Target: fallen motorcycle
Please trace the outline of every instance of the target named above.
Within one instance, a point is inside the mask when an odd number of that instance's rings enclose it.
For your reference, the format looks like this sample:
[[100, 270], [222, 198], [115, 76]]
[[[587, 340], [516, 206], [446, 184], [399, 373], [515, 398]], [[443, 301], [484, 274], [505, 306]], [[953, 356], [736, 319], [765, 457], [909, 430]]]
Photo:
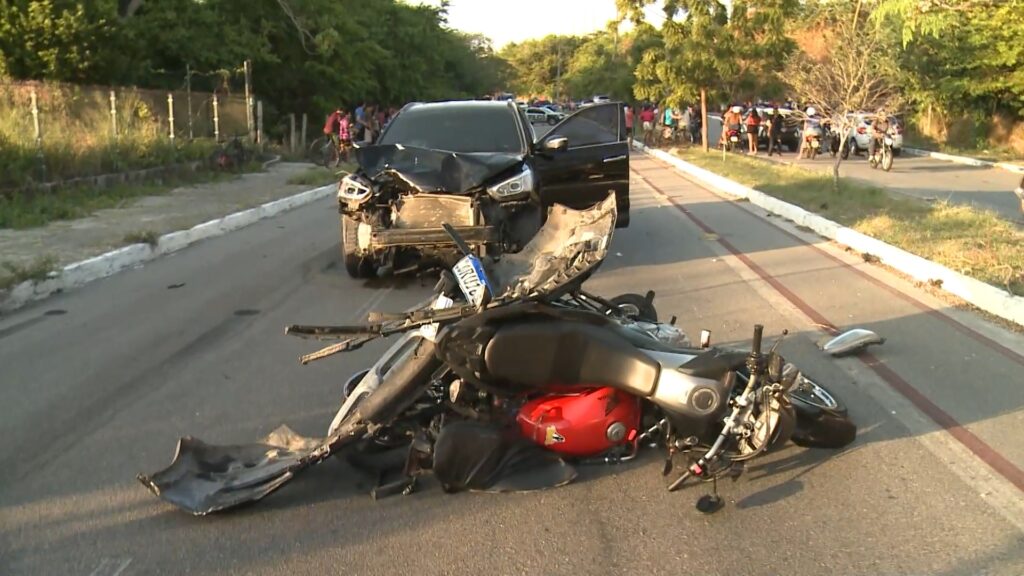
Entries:
[[[670, 491], [689, 483], [709, 482], [716, 488], [698, 501], [698, 508], [709, 513], [721, 507], [716, 479], [740, 476], [746, 463], [790, 441], [803, 446], [839, 448], [853, 442], [857, 430], [835, 395], [784, 360], [776, 345], [762, 352], [763, 326], [754, 326], [752, 348], [747, 352], [710, 347], [710, 333], [704, 332], [697, 348], [671, 323], [658, 322], [652, 294], [628, 294], [607, 300], [583, 291], [582, 284], [605, 258], [616, 220], [614, 196], [582, 212], [555, 205], [540, 231], [521, 252], [484, 264], [450, 227], [446, 227], [464, 257], [443, 274], [430, 301], [400, 314], [372, 314], [367, 324], [352, 326], [289, 326], [290, 335], [340, 341], [302, 358], [304, 364], [359, 347], [380, 337], [401, 335], [375, 365], [353, 376], [343, 388], [343, 401], [324, 438], [305, 438], [282, 426], [259, 443], [217, 447], [189, 437], [181, 439], [173, 462], [164, 470], [138, 478], [157, 496], [199, 516], [263, 498], [309, 467], [337, 454], [379, 477], [373, 497], [414, 491], [418, 477], [431, 472], [447, 491], [526, 491], [560, 486], [573, 481], [579, 464], [631, 460], [642, 447], [655, 445], [664, 451]], [[843, 354], [868, 338], [841, 341]], [[402, 456], [398, 466], [381, 464], [397, 450]]]

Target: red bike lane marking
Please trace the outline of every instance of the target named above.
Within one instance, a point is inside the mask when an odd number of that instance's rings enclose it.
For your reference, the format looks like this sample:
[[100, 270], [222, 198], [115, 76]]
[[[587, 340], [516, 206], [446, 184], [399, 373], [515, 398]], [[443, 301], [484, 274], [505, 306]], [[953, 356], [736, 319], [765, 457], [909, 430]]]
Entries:
[[[1010, 482], [1020, 491], [1024, 492], [1024, 471], [1006, 458], [950, 415], [872, 354], [863, 352], [858, 359], [884, 381], [1000, 475]], [[635, 169], [631, 169], [645, 184], [670, 203], [704, 232], [715, 235], [716, 241], [814, 322], [834, 333], [838, 332], [837, 327], [820, 313], [718, 233]], [[809, 247], [827, 256], [844, 268], [853, 271], [877, 284], [884, 285], [881, 281], [874, 278], [800, 238], [771, 224], [803, 246]], [[906, 296], [908, 301], [935, 313], [971, 334], [975, 334], [980, 342], [994, 344], [1012, 354], [1011, 358], [1023, 362], [1024, 358], [938, 312], [919, 301]], [[892, 291], [896, 289], [885, 286]]]

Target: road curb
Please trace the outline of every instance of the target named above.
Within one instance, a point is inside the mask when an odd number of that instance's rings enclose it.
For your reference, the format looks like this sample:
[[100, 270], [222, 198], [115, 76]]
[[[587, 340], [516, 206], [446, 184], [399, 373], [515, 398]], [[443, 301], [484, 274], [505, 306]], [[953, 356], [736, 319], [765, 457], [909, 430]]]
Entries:
[[907, 153], [916, 156], [930, 157], [936, 159], [961, 164], [979, 167], [994, 167], [1018, 174], [1024, 174], [1024, 166], [1014, 164], [1005, 162], [992, 162], [964, 156], [953, 155], [944, 153], [920, 149], [903, 147], [903, 150]]
[[129, 245], [88, 259], [70, 264], [41, 281], [25, 281], [9, 289], [6, 294], [0, 293], [0, 313], [10, 312], [26, 304], [116, 273], [123, 270], [180, 250], [202, 240], [223, 235], [265, 219], [332, 195], [336, 189], [336, 184], [329, 184], [199, 224], [189, 229], [172, 232], [160, 236], [155, 245], [143, 243]]
[[663, 151], [640, 146], [645, 153], [728, 195], [747, 199], [752, 203], [768, 211], [814, 231], [818, 234], [864, 254], [871, 254], [887, 265], [908, 275], [916, 280], [934, 285], [989, 313], [1024, 326], [1024, 297], [1016, 296], [998, 288], [956, 272], [946, 267], [851, 229], [801, 208], [684, 161]]

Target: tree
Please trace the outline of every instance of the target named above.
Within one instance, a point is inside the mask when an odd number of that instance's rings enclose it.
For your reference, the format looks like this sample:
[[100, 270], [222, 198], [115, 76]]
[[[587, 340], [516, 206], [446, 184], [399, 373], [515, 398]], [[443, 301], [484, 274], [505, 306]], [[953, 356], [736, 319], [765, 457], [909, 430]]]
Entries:
[[[705, 129], [704, 146], [707, 151], [707, 95], [720, 100], [754, 96], [770, 86], [764, 80], [775, 77], [771, 69], [793, 49], [793, 42], [785, 35], [785, 21], [798, 7], [797, 0], [732, 0], [731, 7], [721, 0], [662, 0], [666, 19], [661, 30], [663, 49], [645, 51], [636, 72], [635, 95], [639, 98], [667, 103], [676, 107], [700, 97]], [[655, 0], [617, 0], [620, 11], [637, 22], [642, 21], [644, 8]]]
[[[873, 111], [881, 107], [894, 113], [901, 99], [897, 80], [898, 72], [892, 58], [887, 57], [886, 43], [891, 44], [884, 31], [865, 24], [859, 10], [842, 11], [831, 5], [828, 10], [820, 12], [817, 20], [811, 23], [812, 33], [822, 35], [826, 49], [814, 57], [804, 50], [794, 53], [789, 59], [783, 73], [783, 77], [799, 100], [812, 106], [831, 121], [833, 130], [840, 134], [840, 149], [833, 163], [833, 187], [838, 192], [839, 167], [848, 143], [848, 136], [855, 127], [853, 113], [860, 111]], [[803, 113], [796, 111], [796, 117], [803, 117]]]
[[556, 97], [561, 95], [563, 75], [567, 72], [570, 59], [583, 42], [579, 36], [549, 35], [544, 38], [509, 44], [500, 52], [500, 56], [508, 61], [513, 71], [510, 87], [517, 93], [527, 95], [547, 95]]

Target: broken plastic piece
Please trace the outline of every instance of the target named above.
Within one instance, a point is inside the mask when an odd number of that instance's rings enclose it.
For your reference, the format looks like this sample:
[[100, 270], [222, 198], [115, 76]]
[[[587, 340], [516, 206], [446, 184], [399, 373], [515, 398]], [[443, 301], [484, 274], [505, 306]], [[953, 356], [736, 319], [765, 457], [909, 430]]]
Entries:
[[849, 330], [833, 338], [822, 345], [822, 350], [832, 356], [837, 357], [859, 353], [869, 346], [875, 344], [883, 344], [885, 339], [874, 332], [866, 329], [857, 328]]

